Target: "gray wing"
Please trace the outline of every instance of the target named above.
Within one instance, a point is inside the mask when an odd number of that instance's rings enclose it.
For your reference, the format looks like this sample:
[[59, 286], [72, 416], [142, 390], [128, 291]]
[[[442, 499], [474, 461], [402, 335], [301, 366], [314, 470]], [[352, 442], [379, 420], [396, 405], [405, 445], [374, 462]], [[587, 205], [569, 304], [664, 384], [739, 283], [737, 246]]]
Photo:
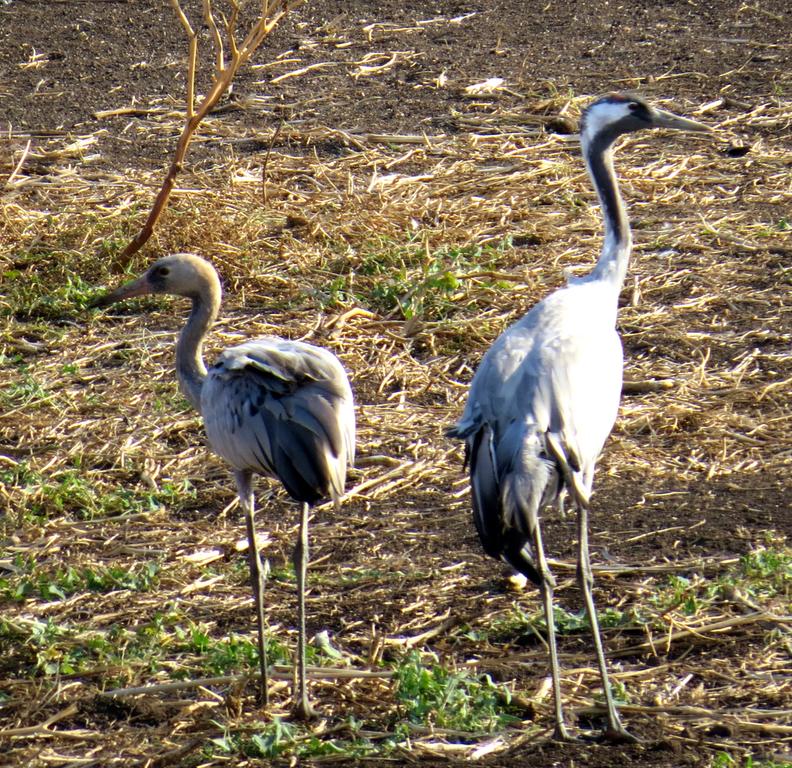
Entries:
[[279, 479], [293, 498], [312, 504], [327, 496], [337, 499], [343, 492], [347, 467], [354, 461], [355, 439], [355, 420], [351, 387], [341, 363], [327, 350], [304, 343], [274, 338], [263, 338], [225, 350], [208, 373], [202, 389], [201, 408], [211, 448], [236, 469], [266, 474]]

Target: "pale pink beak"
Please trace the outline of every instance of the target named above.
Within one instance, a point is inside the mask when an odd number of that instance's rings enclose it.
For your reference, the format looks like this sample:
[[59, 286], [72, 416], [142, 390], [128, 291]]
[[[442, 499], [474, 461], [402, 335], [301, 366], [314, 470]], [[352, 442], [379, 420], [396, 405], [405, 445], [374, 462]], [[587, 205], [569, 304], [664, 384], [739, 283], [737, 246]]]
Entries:
[[140, 277], [121, 286], [115, 290], [90, 302], [89, 306], [98, 308], [105, 307], [114, 303], [134, 297], [149, 294], [152, 290], [147, 278], [147, 273]]

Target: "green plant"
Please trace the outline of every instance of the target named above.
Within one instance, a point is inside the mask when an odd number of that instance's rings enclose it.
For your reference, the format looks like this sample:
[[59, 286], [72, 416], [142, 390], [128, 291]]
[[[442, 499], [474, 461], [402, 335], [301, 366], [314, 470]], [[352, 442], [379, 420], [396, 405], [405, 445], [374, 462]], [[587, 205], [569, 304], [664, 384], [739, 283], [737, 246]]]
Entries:
[[240, 750], [244, 755], [252, 757], [271, 758], [278, 757], [286, 750], [294, 745], [295, 740], [296, 726], [279, 718], [274, 718], [273, 722], [266, 727], [262, 732], [256, 734], [241, 742]]
[[496, 685], [488, 675], [475, 676], [465, 672], [451, 672], [434, 660], [428, 667], [423, 663], [420, 654], [414, 651], [404, 658], [395, 669], [396, 693], [405, 717], [411, 722], [470, 732], [493, 731], [520, 721], [511, 705], [511, 697], [507, 687]]
[[40, 272], [30, 270], [13, 269], [2, 273], [5, 294], [4, 313], [0, 304], [0, 314], [12, 315], [19, 319], [29, 319], [38, 318], [54, 321], [62, 321], [87, 308], [89, 303], [98, 293], [97, 289], [86, 282], [75, 272], [66, 271], [52, 280]]
[[[543, 611], [538, 611], [531, 615], [526, 614], [516, 602], [509, 613], [501, 617], [492, 624], [490, 631], [493, 637], [503, 638], [536, 633], [546, 634], [546, 623]], [[554, 610], [554, 624], [557, 635], [567, 635], [590, 630], [590, 624], [584, 607], [573, 613], [555, 605]], [[598, 612], [598, 620], [601, 628], [626, 627], [638, 627], [646, 623], [646, 619], [634, 610], [623, 611], [612, 608], [606, 608]]]
[[672, 574], [668, 578], [664, 588], [657, 591], [651, 598], [653, 604], [659, 611], [666, 612], [678, 608], [685, 614], [690, 616], [694, 615], [699, 611], [701, 598], [700, 585], [681, 575]]
[[750, 755], [746, 756], [744, 760], [740, 761], [725, 751], [720, 751], [715, 755], [710, 763], [710, 768], [792, 768], [792, 761], [782, 761], [757, 759]]
[[0, 579], [0, 594], [13, 600], [20, 601], [36, 596], [45, 601], [63, 600], [76, 593], [84, 591], [103, 592], [110, 592], [123, 589], [140, 592], [148, 592], [157, 585], [160, 565], [154, 561], [130, 567], [113, 566], [96, 568], [86, 567], [79, 569], [70, 566], [52, 573], [40, 571], [29, 561], [14, 576]]
[[[414, 317], [435, 320], [445, 319], [456, 311], [456, 301], [466, 290], [466, 273], [473, 271], [493, 270], [504, 251], [511, 248], [511, 242], [507, 239], [497, 246], [451, 246], [429, 251], [422, 233], [410, 233], [404, 242], [396, 242], [384, 238], [366, 246], [356, 272], [335, 277], [322, 292], [322, 303], [328, 307], [354, 300], [382, 314], [399, 313], [405, 320]], [[487, 280], [483, 275], [479, 280]]]
[[792, 552], [787, 550], [769, 549], [758, 549], [743, 556], [740, 561], [740, 567], [743, 575], [755, 586], [761, 585], [765, 591], [776, 593], [788, 591], [792, 585]]
[[[0, 481], [21, 491], [25, 499], [24, 514], [36, 519], [67, 514], [80, 519], [93, 519], [153, 510], [163, 505], [178, 506], [196, 497], [196, 492], [189, 480], [178, 483], [163, 483], [157, 491], [140, 489], [130, 490], [123, 488], [106, 489], [97, 476], [80, 469], [64, 469], [47, 476], [32, 470], [24, 462], [9, 470], [0, 472]], [[76, 464], [82, 464], [78, 457]]]
[[[184, 624], [173, 625], [173, 636], [169, 641], [177, 651], [193, 654], [199, 657], [198, 661], [202, 673], [214, 675], [246, 670], [258, 667], [258, 655], [257, 644], [245, 637], [234, 633], [216, 640], [211, 636], [204, 625], [188, 622]], [[287, 664], [291, 662], [290, 651], [275, 638], [267, 638], [267, 656], [271, 664]], [[151, 632], [161, 632], [161, 625], [149, 628]]]
[[[294, 760], [317, 758], [330, 758], [336, 760], [349, 760], [373, 754], [383, 755], [383, 750], [376, 751], [370, 740], [358, 735], [350, 739], [331, 738], [329, 734], [314, 733], [311, 729], [286, 721], [279, 717], [275, 717], [272, 722], [263, 725], [259, 731], [251, 735], [227, 731], [222, 737], [211, 739], [205, 752], [209, 756], [220, 754], [226, 756], [238, 756], [268, 760], [290, 757]], [[354, 723], [350, 723], [350, 730], [355, 733]]]
[[39, 381], [31, 374], [26, 366], [22, 366], [18, 369], [17, 378], [0, 391], [0, 406], [7, 410], [19, 408], [31, 408], [51, 403], [54, 397], [52, 393], [48, 391], [47, 387]]
[[739, 563], [713, 579], [705, 579], [695, 575], [688, 577], [680, 575], [671, 575], [652, 596], [651, 600], [656, 609], [664, 614], [676, 609], [689, 616], [695, 615], [717, 600], [731, 600], [737, 590], [755, 601], [769, 600], [779, 597], [788, 600], [792, 594], [792, 551], [781, 541], [776, 541], [770, 546], [756, 549], [741, 557]]

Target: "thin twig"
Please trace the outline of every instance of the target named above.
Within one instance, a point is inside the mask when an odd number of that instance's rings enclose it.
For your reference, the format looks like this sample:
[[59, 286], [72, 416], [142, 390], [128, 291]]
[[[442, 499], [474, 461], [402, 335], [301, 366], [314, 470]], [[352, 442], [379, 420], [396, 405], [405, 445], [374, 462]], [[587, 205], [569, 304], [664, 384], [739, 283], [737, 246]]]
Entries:
[[[159, 693], [208, 686], [232, 684], [245, 681], [257, 679], [258, 675], [243, 675], [239, 674], [195, 679], [104, 691], [99, 693], [99, 697], [123, 697], [144, 694]], [[393, 672], [388, 670], [357, 670], [323, 667], [309, 667], [305, 668], [307, 677], [312, 680], [357, 679], [388, 679], [393, 676]], [[293, 680], [293, 672], [290, 668], [282, 667], [277, 667], [270, 671], [270, 677], [276, 680], [282, 680], [289, 681]]]
[[29, 138], [18, 162], [4, 184], [4, 188], [9, 188], [13, 183], [20, 171], [29, 153], [32, 142]]
[[[792, 623], [792, 616], [778, 616], [762, 611], [742, 616], [734, 617], [696, 627], [692, 627], [669, 634], [665, 640], [666, 650], [670, 648], [670, 644], [689, 637], [694, 637], [698, 639], [713, 642], [718, 638], [705, 637], [707, 633], [717, 632], [721, 633], [726, 630], [749, 625], [764, 621], [773, 623], [786, 624]], [[654, 645], [648, 641], [639, 644], [620, 649], [609, 653], [610, 656], [615, 657], [630, 655], [644, 651], [654, 651]]]

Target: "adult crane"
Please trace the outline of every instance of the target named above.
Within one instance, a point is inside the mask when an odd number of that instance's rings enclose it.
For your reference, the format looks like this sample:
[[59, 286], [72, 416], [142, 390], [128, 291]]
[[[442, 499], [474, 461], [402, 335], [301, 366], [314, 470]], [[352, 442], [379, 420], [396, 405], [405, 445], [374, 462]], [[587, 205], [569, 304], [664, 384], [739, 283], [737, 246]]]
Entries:
[[486, 353], [472, 381], [465, 410], [448, 435], [465, 440], [475, 525], [485, 552], [503, 560], [540, 587], [546, 621], [554, 697], [555, 739], [570, 740], [563, 716], [553, 612], [554, 579], [544, 556], [539, 511], [569, 494], [578, 512], [578, 578], [592, 632], [607, 710], [606, 738], [614, 741], [634, 739], [621, 723], [612, 698], [592, 592], [593, 579], [588, 548], [588, 511], [596, 461], [616, 419], [622, 384], [623, 350], [615, 325], [619, 296], [627, 270], [631, 248], [630, 227], [613, 168], [612, 147], [619, 136], [647, 128], [666, 128], [684, 131], [709, 132], [709, 127], [655, 108], [634, 95], [612, 94], [592, 102], [582, 114], [580, 133], [582, 155], [601, 204], [605, 227], [604, 243], [597, 263], [587, 275], [569, 280], [568, 284], [540, 301], [528, 313], [501, 334]]
[[301, 503], [299, 535], [293, 553], [298, 595], [298, 689], [293, 712], [296, 718], [307, 719], [315, 714], [307, 693], [305, 666], [305, 583], [308, 555], [308, 521], [310, 508], [328, 495], [337, 505], [344, 489], [347, 466], [353, 464], [355, 448], [355, 419], [351, 387], [341, 362], [328, 350], [302, 342], [267, 336], [226, 349], [207, 372], [202, 355], [203, 340], [218, 315], [222, 295], [219, 277], [212, 264], [194, 254], [174, 254], [156, 261], [142, 276], [93, 302], [96, 307], [147, 294], [173, 294], [191, 299], [192, 310], [176, 344], [176, 372], [181, 391], [202, 416], [210, 448], [231, 465], [246, 522], [250, 575], [257, 616], [260, 669], [260, 697], [265, 707], [268, 703], [268, 679], [263, 606], [264, 573], [255, 536], [253, 476], [259, 474], [278, 479], [291, 497]]

